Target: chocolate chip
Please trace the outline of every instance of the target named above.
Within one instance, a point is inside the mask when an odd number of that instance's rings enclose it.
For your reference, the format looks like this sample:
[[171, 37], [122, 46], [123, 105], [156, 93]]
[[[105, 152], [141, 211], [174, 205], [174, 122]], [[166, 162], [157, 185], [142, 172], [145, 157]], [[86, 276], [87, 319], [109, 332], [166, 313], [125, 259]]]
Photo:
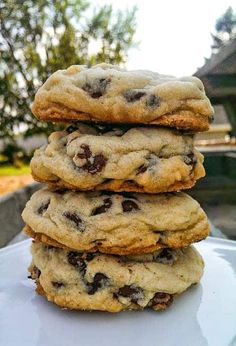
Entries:
[[195, 166], [195, 165], [197, 162], [197, 160], [194, 154], [192, 153], [189, 154], [184, 156], [183, 155], [183, 159], [186, 164], [189, 165]]
[[104, 95], [105, 92], [108, 84], [109, 84], [111, 80], [106, 78], [102, 78], [98, 79], [95, 79], [93, 83], [92, 84], [88, 83], [87, 83], [81, 88], [85, 91], [93, 98], [98, 98]]
[[69, 263], [70, 264], [79, 270], [83, 276], [85, 274], [87, 265], [86, 264], [80, 253], [74, 251], [70, 251], [67, 255], [67, 259]]
[[146, 101], [146, 105], [149, 107], [156, 107], [160, 106], [160, 99], [157, 95], [153, 95], [153, 94], [149, 96]]
[[134, 285], [126, 285], [120, 288], [119, 288], [118, 292], [114, 293], [114, 297], [117, 298], [120, 296], [128, 298], [130, 298], [131, 302], [136, 303], [137, 303], [138, 300], [143, 298], [143, 291], [141, 288]]
[[174, 260], [175, 262], [175, 257], [172, 250], [168, 248], [165, 248], [161, 250], [155, 258], [155, 261], [159, 263], [166, 264], [173, 264]]
[[77, 267], [78, 260], [82, 257], [81, 256], [78, 252], [72, 251], [71, 251], [67, 254], [67, 258], [69, 263], [70, 264]]
[[104, 213], [112, 206], [112, 202], [111, 198], [107, 197], [109, 198], [104, 199], [103, 203], [104, 201], [104, 204], [102, 206], [98, 207], [97, 208], [93, 210], [91, 215], [94, 215], [92, 216]]
[[105, 274], [101, 273], [96, 273], [95, 275], [92, 283], [88, 282], [85, 277], [87, 266], [86, 260], [87, 261], [91, 261], [98, 254], [85, 254], [87, 253], [82, 254], [75, 251], [70, 251], [67, 255], [67, 259], [69, 264], [70, 264], [79, 270], [82, 279], [89, 295], [91, 295], [95, 293], [98, 289], [108, 284], [109, 280], [107, 276]]
[[165, 307], [169, 307], [172, 304], [173, 300], [173, 295], [166, 293], [162, 292], [159, 292], [155, 293], [154, 297], [149, 301], [148, 306], [152, 307], [160, 304], [161, 305], [165, 305]]
[[50, 200], [48, 200], [48, 201], [42, 204], [41, 205], [38, 209], [37, 212], [40, 216], [41, 215], [47, 210], [50, 203]]
[[141, 165], [137, 170], [137, 171], [136, 175], [146, 172], [148, 167], [144, 165]]
[[136, 91], [134, 88], [133, 90], [129, 90], [127, 91], [123, 94], [127, 102], [134, 102], [140, 100], [143, 96], [147, 95], [145, 94], [147, 93], [141, 90], [136, 89]]
[[53, 281], [51, 282], [53, 287], [57, 289], [61, 288], [61, 287], [65, 286], [64, 283], [55, 281]]
[[95, 275], [92, 283], [88, 283], [87, 286], [87, 291], [89, 295], [92, 295], [97, 292], [97, 290], [103, 287], [108, 284], [109, 280], [109, 279], [105, 274], [101, 273], [96, 273]]
[[88, 145], [84, 144], [83, 143], [80, 147], [82, 148], [84, 152], [82, 153], [78, 153], [77, 156], [78, 157], [81, 159], [89, 159], [92, 155], [92, 153]]
[[93, 163], [85, 165], [84, 167], [88, 172], [92, 174], [96, 174], [98, 172], [102, 171], [102, 170], [105, 165], [107, 160], [104, 156], [105, 155], [100, 154], [95, 156], [94, 155]]
[[82, 153], [78, 153], [77, 156], [78, 158], [87, 160], [86, 161], [86, 163], [80, 168], [82, 169], [93, 175], [94, 174], [101, 171], [105, 165], [107, 160], [103, 154], [100, 154], [93, 156], [91, 151], [88, 145], [84, 144], [82, 144], [81, 147], [82, 148], [84, 152]]
[[124, 200], [122, 203], [123, 212], [129, 212], [135, 210], [140, 210], [139, 206], [133, 201], [131, 200]]
[[168, 248], [164, 248], [158, 255], [158, 258], [166, 258], [167, 260], [171, 260], [173, 258], [172, 254], [172, 250]]
[[76, 227], [80, 229], [81, 230], [82, 230], [81, 223], [82, 225], [82, 221], [78, 215], [74, 212], [71, 212], [67, 211], [69, 212], [64, 212], [63, 216], [64, 215], [68, 220], [72, 221], [72, 223], [74, 223]]

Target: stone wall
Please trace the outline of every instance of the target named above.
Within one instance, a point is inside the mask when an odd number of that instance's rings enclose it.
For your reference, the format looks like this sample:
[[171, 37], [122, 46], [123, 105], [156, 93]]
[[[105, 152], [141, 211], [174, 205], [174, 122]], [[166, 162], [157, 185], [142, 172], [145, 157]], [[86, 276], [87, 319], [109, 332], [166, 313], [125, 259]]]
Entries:
[[41, 186], [37, 183], [32, 183], [21, 189], [17, 190], [13, 192], [0, 197], [0, 247], [4, 246], [11, 241], [12, 238], [22, 230], [23, 226], [23, 221], [21, 217], [22, 210], [23, 210], [26, 203], [29, 199], [32, 194]]

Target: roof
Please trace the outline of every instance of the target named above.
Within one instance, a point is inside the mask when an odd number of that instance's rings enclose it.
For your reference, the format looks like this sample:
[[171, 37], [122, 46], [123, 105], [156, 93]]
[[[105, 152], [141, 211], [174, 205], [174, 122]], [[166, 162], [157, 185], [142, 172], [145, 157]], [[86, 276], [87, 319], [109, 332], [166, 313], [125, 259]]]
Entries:
[[205, 65], [198, 69], [195, 75], [200, 78], [207, 75], [220, 74], [236, 74], [236, 38], [232, 40], [227, 44], [220, 49], [218, 53], [214, 54], [213, 53], [211, 57], [205, 64]]

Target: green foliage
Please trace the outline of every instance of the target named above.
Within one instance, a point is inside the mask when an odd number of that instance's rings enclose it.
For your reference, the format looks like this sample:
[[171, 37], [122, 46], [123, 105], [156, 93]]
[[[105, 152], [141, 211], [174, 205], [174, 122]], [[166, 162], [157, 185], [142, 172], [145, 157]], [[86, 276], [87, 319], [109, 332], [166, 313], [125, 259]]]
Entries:
[[0, 165], [0, 177], [5, 176], [16, 176], [24, 174], [30, 174], [31, 171], [29, 165], [22, 165], [19, 167], [15, 167], [11, 165]]
[[[101, 62], [107, 62], [117, 64], [122, 64], [126, 62], [128, 49], [133, 45], [133, 38], [135, 31], [135, 8], [125, 12], [114, 13], [112, 7], [107, 5], [92, 10], [88, 1], [80, 0], [0, 0], [0, 7], [0, 121], [0, 138], [7, 142], [14, 141], [16, 133], [23, 133], [25, 137], [41, 133], [49, 134], [53, 128], [52, 124], [42, 123], [31, 115], [30, 108], [36, 90], [47, 77], [58, 69], [63, 69], [73, 64], [93, 64]], [[97, 51], [92, 53], [92, 46], [95, 42], [98, 47]]]
[[215, 26], [216, 34], [211, 34], [213, 39], [213, 44], [211, 47], [215, 53], [229, 41], [235, 38], [236, 38], [236, 12], [235, 14], [231, 6], [226, 11], [221, 17], [217, 19]]
[[29, 163], [32, 155], [29, 154], [22, 148], [14, 142], [10, 142], [5, 145], [1, 153], [0, 160], [0, 167], [9, 164], [19, 168], [20, 167], [24, 164]]

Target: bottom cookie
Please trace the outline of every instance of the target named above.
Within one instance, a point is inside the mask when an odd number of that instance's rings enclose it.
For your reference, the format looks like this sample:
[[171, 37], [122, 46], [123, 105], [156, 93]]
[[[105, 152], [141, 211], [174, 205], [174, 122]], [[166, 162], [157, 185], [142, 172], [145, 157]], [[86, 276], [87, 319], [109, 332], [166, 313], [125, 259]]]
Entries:
[[81, 253], [53, 247], [40, 242], [33, 242], [32, 247], [33, 260], [29, 269], [32, 278], [36, 281], [38, 294], [44, 295], [51, 301], [64, 308], [83, 310], [99, 310], [111, 312], [118, 312], [124, 310], [136, 310], [146, 308], [157, 310], [165, 309], [171, 305], [174, 296], [181, 293], [193, 284], [198, 283], [203, 273], [204, 262], [194, 247], [179, 249], [163, 249], [151, 254], [128, 256], [107, 255], [99, 253]]

